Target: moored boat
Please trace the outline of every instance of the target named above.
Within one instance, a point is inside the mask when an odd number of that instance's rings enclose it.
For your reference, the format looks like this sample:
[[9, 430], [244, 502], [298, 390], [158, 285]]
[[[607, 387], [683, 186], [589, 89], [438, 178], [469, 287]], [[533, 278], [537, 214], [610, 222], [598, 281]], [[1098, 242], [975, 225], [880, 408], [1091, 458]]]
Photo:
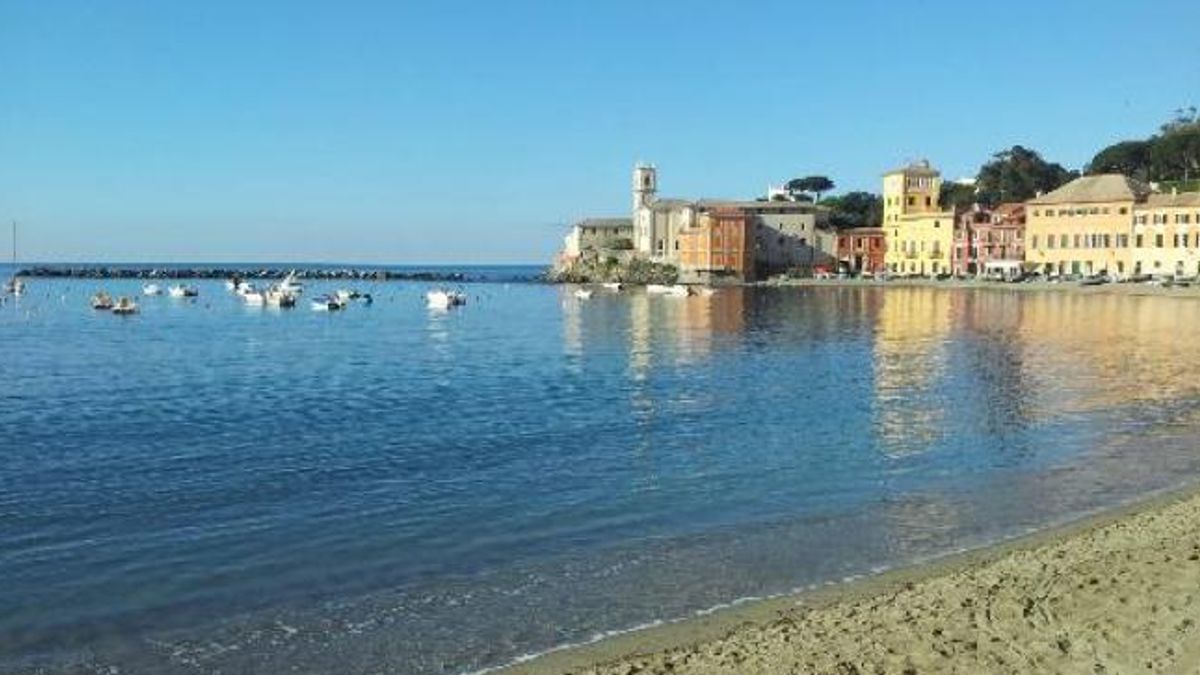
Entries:
[[619, 282], [606, 282], [600, 285], [604, 288], [611, 291], [618, 292], [623, 290], [623, 284]]
[[163, 292], [161, 288], [158, 284], [151, 283], [144, 286], [142, 290], [143, 295], [150, 296], [157, 296], [162, 295]]
[[260, 306], [264, 305], [266, 299], [264, 293], [254, 290], [249, 290], [240, 294], [246, 305], [251, 306]]
[[192, 286], [187, 286], [180, 284], [174, 284], [167, 290], [170, 297], [176, 298], [195, 297], [199, 295], [198, 289]]
[[128, 315], [137, 313], [139, 309], [137, 303], [127, 296], [121, 296], [111, 308], [112, 313], [120, 315]]
[[678, 297], [686, 297], [692, 294], [691, 290], [688, 286], [680, 284], [669, 285], [653, 284], [647, 284], [646, 289], [647, 293], [653, 294], [666, 295]]
[[575, 290], [574, 294], [576, 298], [581, 299], [588, 299], [592, 297], [593, 291], [589, 289], [580, 288]]
[[344, 309], [346, 303], [335, 295], [321, 295], [313, 298], [310, 302], [310, 306], [313, 311], [335, 311]]
[[458, 291], [443, 289], [438, 289], [426, 292], [427, 307], [437, 309], [447, 309], [457, 306], [465, 305], [467, 300], [466, 295]]
[[90, 300], [91, 307], [96, 310], [103, 310], [105, 311], [113, 309], [114, 305], [112, 297], [106, 292], [102, 290], [93, 295]]
[[268, 290], [265, 296], [265, 303], [269, 306], [283, 308], [287, 308], [294, 307], [297, 301], [296, 295], [288, 291], [284, 291], [278, 288], [273, 288]]

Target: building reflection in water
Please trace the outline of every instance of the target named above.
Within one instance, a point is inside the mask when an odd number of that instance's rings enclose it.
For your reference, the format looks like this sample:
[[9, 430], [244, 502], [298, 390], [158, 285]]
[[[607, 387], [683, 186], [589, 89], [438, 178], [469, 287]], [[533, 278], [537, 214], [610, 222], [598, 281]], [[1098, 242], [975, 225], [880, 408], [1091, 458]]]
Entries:
[[875, 327], [874, 371], [875, 375], [875, 425], [881, 451], [888, 456], [897, 457], [923, 452], [943, 434], [946, 403], [940, 393], [939, 380], [947, 374], [948, 341], [951, 331], [951, 294], [938, 289], [920, 288], [904, 288], [886, 290]]

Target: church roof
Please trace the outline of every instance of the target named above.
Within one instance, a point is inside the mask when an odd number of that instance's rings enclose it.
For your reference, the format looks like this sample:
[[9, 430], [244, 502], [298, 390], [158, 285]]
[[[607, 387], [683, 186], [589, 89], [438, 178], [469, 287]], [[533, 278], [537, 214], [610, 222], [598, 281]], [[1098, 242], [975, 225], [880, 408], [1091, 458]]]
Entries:
[[932, 166], [928, 160], [924, 159], [912, 162], [905, 166], [896, 168], [886, 172], [882, 175], [889, 175], [901, 173], [907, 175], [930, 176], [939, 176], [940, 172]]
[[587, 227], [601, 229], [613, 229], [632, 228], [632, 218], [606, 217], [602, 218], [586, 218], [574, 224], [578, 227]]

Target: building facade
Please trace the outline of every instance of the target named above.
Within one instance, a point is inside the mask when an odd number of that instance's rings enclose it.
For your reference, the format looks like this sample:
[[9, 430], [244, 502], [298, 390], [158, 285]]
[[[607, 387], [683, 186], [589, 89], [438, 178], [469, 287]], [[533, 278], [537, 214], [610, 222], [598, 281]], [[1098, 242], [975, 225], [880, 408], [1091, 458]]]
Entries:
[[562, 256], [567, 262], [577, 260], [585, 255], [616, 251], [627, 251], [633, 249], [633, 221], [628, 218], [589, 218], [574, 224], [564, 240]]
[[753, 221], [750, 215], [739, 209], [716, 209], [701, 214], [695, 227], [680, 231], [678, 237], [681, 244], [678, 264], [682, 281], [697, 282], [711, 282], [723, 280], [751, 281], [755, 278]]
[[939, 172], [923, 160], [884, 174], [884, 206], [885, 264], [889, 273], [904, 276], [934, 276], [952, 273], [951, 254], [953, 246], [954, 212], [942, 210], [939, 202], [942, 180]]
[[882, 228], [863, 227], [843, 230], [837, 234], [837, 259], [839, 270], [854, 274], [877, 274], [886, 270], [885, 256], [886, 246], [886, 239]]
[[1120, 174], [1103, 174], [1078, 178], [1051, 192], [1026, 202], [1027, 217], [1025, 258], [1028, 268], [1050, 276], [1106, 274], [1124, 278], [1134, 272], [1133, 237], [1134, 206], [1145, 200], [1149, 191], [1147, 187]]
[[1004, 203], [990, 210], [977, 205], [958, 214], [955, 227], [952, 261], [953, 273], [957, 276], [988, 276], [1012, 278], [1022, 273], [1024, 260], [1025, 205], [1021, 203]]
[[1132, 270], [1135, 275], [1158, 275], [1178, 277], [1191, 277], [1200, 276], [1200, 193], [1173, 193], [1164, 194], [1149, 194], [1143, 202], [1135, 204], [1133, 208], [1132, 241]]
[[828, 220], [828, 211], [819, 205], [805, 202], [781, 201], [693, 200], [658, 198], [657, 170], [651, 165], [637, 164], [633, 172], [632, 199], [633, 209], [634, 251], [652, 261], [679, 266], [684, 245], [694, 246], [694, 241], [683, 241], [683, 233], [690, 237], [700, 226], [700, 220], [710, 214], [737, 211], [745, 215], [751, 225], [752, 245], [746, 246], [754, 257], [753, 270], [758, 276], [786, 272], [810, 273], [814, 267], [833, 263], [835, 250], [834, 237], [823, 230]]

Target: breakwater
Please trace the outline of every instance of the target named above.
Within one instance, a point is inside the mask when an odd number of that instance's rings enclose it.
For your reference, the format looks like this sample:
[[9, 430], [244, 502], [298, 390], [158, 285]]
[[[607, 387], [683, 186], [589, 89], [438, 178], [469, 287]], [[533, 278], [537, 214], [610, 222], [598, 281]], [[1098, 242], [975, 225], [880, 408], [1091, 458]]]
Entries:
[[[19, 271], [18, 276], [50, 278], [111, 279], [226, 279], [237, 277], [244, 279], [282, 279], [290, 273], [301, 279], [314, 280], [412, 281], [445, 282], [491, 281], [486, 275], [475, 275], [457, 271], [403, 270], [372, 268], [318, 268], [314, 267], [294, 268], [272, 267], [199, 267], [99, 266], [95, 265], [77, 266], [52, 265], [28, 267]], [[531, 276], [524, 280], [534, 281], [537, 277]]]

